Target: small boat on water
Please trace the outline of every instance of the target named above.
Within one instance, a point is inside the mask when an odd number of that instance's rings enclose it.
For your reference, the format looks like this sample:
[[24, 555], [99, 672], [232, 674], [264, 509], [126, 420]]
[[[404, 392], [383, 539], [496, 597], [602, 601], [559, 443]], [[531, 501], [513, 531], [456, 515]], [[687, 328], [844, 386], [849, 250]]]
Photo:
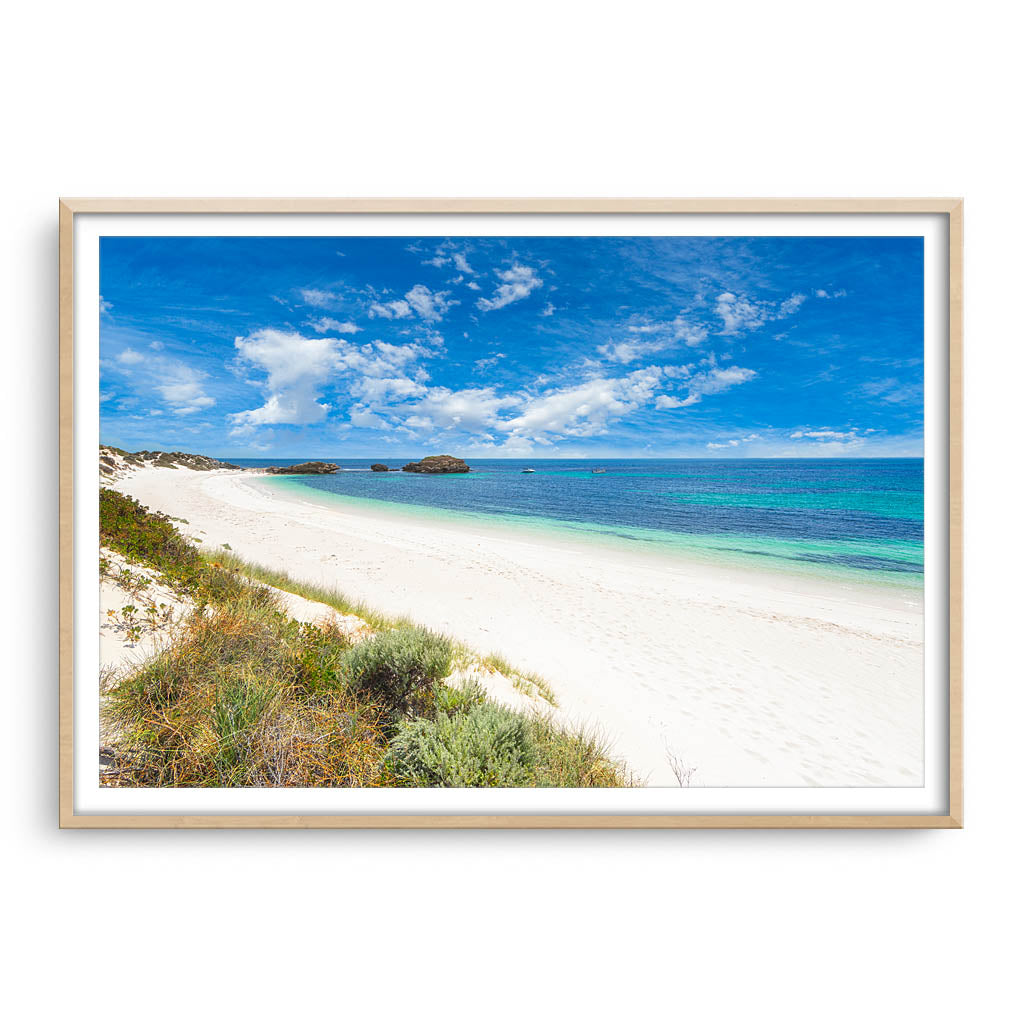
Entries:
[[529, 474], [535, 473], [535, 470], [531, 468], [525, 468], [520, 472], [525, 473], [531, 473]]
[[595, 468], [591, 470], [592, 474], [602, 474], [607, 471], [603, 468]]

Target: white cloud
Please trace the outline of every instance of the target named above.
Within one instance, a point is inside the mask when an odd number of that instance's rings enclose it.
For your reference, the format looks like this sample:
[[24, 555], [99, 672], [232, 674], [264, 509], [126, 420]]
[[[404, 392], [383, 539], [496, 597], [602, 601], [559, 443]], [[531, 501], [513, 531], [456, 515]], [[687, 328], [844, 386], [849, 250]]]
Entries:
[[689, 347], [694, 347], [702, 343], [708, 337], [708, 331], [706, 327], [689, 323], [681, 315], [676, 317], [672, 323], [673, 334], [677, 340], [681, 340]]
[[908, 402], [921, 402], [923, 395], [921, 381], [912, 381], [904, 383], [894, 377], [866, 381], [859, 388], [860, 393], [883, 402], [897, 404]]
[[199, 370], [180, 362], [163, 360], [160, 371], [162, 382], [155, 387], [175, 415], [188, 415], [215, 404], [215, 399], [205, 394], [202, 384], [206, 374]]
[[324, 337], [308, 338], [295, 332], [261, 329], [245, 337], [236, 338], [235, 344], [239, 360], [265, 372], [267, 397], [263, 406], [230, 415], [230, 419], [235, 426], [233, 433], [241, 433], [258, 426], [270, 424], [308, 424], [324, 421], [329, 406], [318, 401], [325, 378], [341, 365], [341, 352], [349, 344], [342, 339]]
[[720, 442], [708, 442], [706, 446], [709, 449], [719, 449], [734, 448], [752, 441], [760, 439], [760, 435], [756, 433], [738, 438], [733, 438]]
[[424, 265], [442, 268], [450, 264], [461, 274], [475, 275], [475, 271], [469, 263], [466, 251], [455, 250], [453, 242], [448, 241], [438, 246], [433, 257], [422, 261]]
[[146, 356], [136, 350], [129, 348], [125, 348], [119, 354], [117, 358], [120, 363], [126, 365], [135, 365], [146, 361]]
[[659, 410], [664, 410], [677, 408], [693, 403], [685, 401], [669, 395], [658, 395], [655, 400], [655, 408]]
[[366, 377], [352, 383], [351, 393], [360, 398], [367, 404], [377, 404], [389, 399], [397, 399], [402, 400], [426, 394], [427, 388], [423, 383], [404, 376], [384, 377]]
[[626, 341], [599, 346], [597, 350], [600, 355], [611, 361], [625, 364], [636, 361], [647, 355], [663, 350], [671, 344], [670, 340], [656, 340], [651, 342], [637, 341]]
[[795, 293], [777, 305], [769, 302], [752, 300], [744, 296], [739, 296], [731, 292], [724, 292], [718, 296], [715, 306], [715, 313], [722, 319], [723, 327], [719, 334], [726, 336], [734, 336], [759, 328], [766, 322], [783, 319], [795, 313], [806, 300], [806, 295]]
[[542, 317], [551, 317], [556, 310], [556, 308], [553, 303], [549, 303], [541, 310], [540, 315]]
[[431, 292], [425, 285], [417, 284], [405, 294], [405, 299], [415, 312], [424, 320], [428, 322], [438, 322], [450, 307], [459, 304], [457, 300], [448, 300], [447, 296], [451, 293], [446, 291]]
[[754, 378], [758, 374], [752, 369], [735, 366], [723, 368], [715, 366], [690, 377], [687, 383], [688, 393], [684, 400], [668, 395], [660, 395], [656, 398], [655, 407], [662, 410], [686, 407], [696, 404], [706, 395], [718, 394]]
[[[304, 304], [320, 308], [331, 308], [340, 305], [343, 301], [343, 296], [339, 293], [313, 288], [300, 289], [300, 294]], [[276, 301], [281, 302], [281, 300], [271, 295]]]
[[375, 302], [371, 305], [369, 311], [370, 318], [379, 317], [387, 319], [402, 319], [412, 316], [412, 309], [408, 302], [404, 300], [394, 300], [386, 303]]
[[476, 306], [483, 311], [496, 310], [527, 297], [543, 283], [534, 269], [515, 262], [509, 269], [496, 271], [496, 275], [502, 283], [495, 290], [490, 299], [484, 298], [477, 300]]
[[830, 293], [824, 289], [816, 289], [814, 293], [817, 298], [828, 299], [833, 299], [845, 297], [848, 293], [843, 289], [839, 289]]
[[458, 428], [469, 433], [476, 433], [499, 425], [499, 411], [517, 404], [517, 399], [511, 396], [500, 396], [491, 388], [471, 388], [454, 391], [444, 387], [430, 388], [425, 397], [407, 408], [409, 415], [404, 418], [405, 425], [412, 425], [413, 421], [429, 421], [433, 428], [444, 430]]
[[359, 427], [386, 430], [390, 430], [391, 426], [385, 419], [369, 410], [364, 407], [356, 406], [350, 411], [349, 418], [352, 425]]
[[502, 427], [517, 436], [540, 440], [546, 435], [578, 437], [588, 437], [604, 432], [611, 422], [631, 413], [649, 400], [663, 376], [659, 367], [635, 371], [622, 378], [597, 377], [578, 385], [560, 389], [529, 399], [519, 415], [503, 423]]
[[859, 438], [858, 428], [855, 428], [848, 431], [837, 431], [829, 429], [809, 430], [803, 430], [794, 432], [789, 435], [791, 439], [798, 439], [803, 438], [821, 441], [851, 441]]
[[109, 313], [113, 308], [113, 304], [105, 299], [101, 294], [99, 297], [99, 306], [101, 314]]
[[316, 332], [321, 334], [330, 331], [345, 334], [353, 334], [363, 330], [354, 323], [350, 321], [340, 321], [336, 319], [324, 316], [306, 321], [306, 325], [311, 327]]
[[479, 359], [474, 362], [474, 367], [477, 372], [482, 371], [495, 365], [506, 357], [505, 353], [499, 352], [491, 356]]

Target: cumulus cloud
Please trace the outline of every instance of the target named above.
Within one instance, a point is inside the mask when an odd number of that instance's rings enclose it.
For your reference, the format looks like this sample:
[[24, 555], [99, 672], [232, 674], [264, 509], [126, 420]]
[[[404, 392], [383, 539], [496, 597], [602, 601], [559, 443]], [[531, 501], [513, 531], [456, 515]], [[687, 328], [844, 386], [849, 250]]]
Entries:
[[440, 268], [451, 265], [461, 274], [474, 275], [475, 271], [468, 261], [468, 256], [466, 251], [456, 249], [454, 242], [447, 241], [438, 246], [433, 257], [422, 261], [424, 265], [428, 265]]
[[496, 271], [496, 275], [501, 282], [490, 298], [481, 298], [477, 300], [476, 306], [484, 312], [499, 309], [527, 297], [543, 283], [534, 269], [515, 262], [509, 269]]
[[457, 300], [448, 300], [450, 292], [444, 291], [432, 292], [426, 285], [418, 284], [405, 293], [404, 298], [385, 302], [376, 301], [370, 307], [368, 315], [390, 320], [409, 318], [415, 314], [428, 323], [438, 322], [451, 307], [459, 304]]
[[310, 326], [314, 331], [321, 334], [331, 331], [344, 334], [353, 334], [363, 330], [354, 323], [350, 321], [342, 321], [326, 316], [322, 316], [305, 322], [306, 326]]
[[417, 284], [405, 294], [405, 299], [418, 316], [428, 322], [436, 322], [440, 320], [450, 307], [459, 304], [457, 300], [448, 300], [447, 296], [451, 293], [446, 291], [431, 292], [425, 285]]
[[370, 318], [379, 317], [386, 319], [402, 319], [412, 316], [412, 307], [404, 300], [394, 300], [386, 303], [376, 302], [371, 305], [369, 311]]
[[696, 404], [706, 395], [718, 394], [753, 379], [757, 375], [755, 370], [736, 366], [724, 367], [713, 366], [708, 370], [692, 375], [687, 382], [688, 394], [683, 400], [671, 395], [660, 395], [656, 397], [655, 408], [662, 410], [686, 407]]
[[122, 350], [117, 357], [118, 361], [124, 365], [135, 365], [144, 362], [146, 358], [143, 354], [129, 347]]
[[670, 346], [671, 341], [667, 340], [641, 341], [632, 341], [612, 342], [598, 347], [598, 353], [603, 357], [613, 362], [625, 364], [636, 361], [648, 355], [662, 350]]
[[404, 418], [404, 425], [410, 426], [428, 423], [431, 429], [446, 430], [457, 428], [472, 434], [498, 426], [500, 411], [518, 403], [514, 396], [500, 396], [491, 387], [454, 390], [443, 387], [432, 387], [422, 399], [407, 407], [409, 413]]
[[779, 304], [755, 300], [729, 292], [723, 292], [717, 298], [715, 304], [715, 313], [721, 318], [723, 326], [719, 333], [724, 336], [734, 336], [757, 329], [767, 322], [783, 319], [794, 314], [806, 300], [806, 295], [795, 293]]
[[689, 322], [680, 315], [675, 318], [672, 323], [673, 336], [678, 340], [683, 341], [688, 347], [694, 347], [702, 343], [708, 337], [708, 329], [702, 325], [697, 325]]
[[244, 337], [236, 338], [235, 345], [240, 362], [262, 371], [267, 375], [263, 386], [268, 395], [263, 406], [230, 415], [236, 435], [264, 424], [309, 424], [323, 421], [330, 406], [320, 402], [325, 376], [339, 367], [342, 351], [346, 344], [342, 339], [323, 337], [308, 338], [296, 332], [262, 329]]
[[502, 425], [514, 435], [536, 440], [549, 435], [560, 437], [590, 437], [604, 432], [611, 422], [631, 413], [651, 398], [663, 375], [659, 367], [650, 367], [619, 378], [596, 377], [578, 385], [557, 389], [528, 400], [520, 413]]

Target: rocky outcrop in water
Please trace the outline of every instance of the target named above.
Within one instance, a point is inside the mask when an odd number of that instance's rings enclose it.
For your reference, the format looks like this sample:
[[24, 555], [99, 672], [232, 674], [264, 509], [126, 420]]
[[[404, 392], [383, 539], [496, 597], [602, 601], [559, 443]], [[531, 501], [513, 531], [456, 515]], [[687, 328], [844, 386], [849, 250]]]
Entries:
[[449, 455], [428, 456], [418, 462], [411, 462], [402, 467], [403, 472], [430, 474], [469, 473], [471, 468], [461, 459]]
[[269, 466], [263, 471], [269, 474], [292, 475], [320, 475], [337, 473], [340, 467], [336, 464], [317, 461], [313, 461], [286, 467]]
[[373, 472], [388, 472], [389, 468], [386, 464], [376, 463], [370, 467]]

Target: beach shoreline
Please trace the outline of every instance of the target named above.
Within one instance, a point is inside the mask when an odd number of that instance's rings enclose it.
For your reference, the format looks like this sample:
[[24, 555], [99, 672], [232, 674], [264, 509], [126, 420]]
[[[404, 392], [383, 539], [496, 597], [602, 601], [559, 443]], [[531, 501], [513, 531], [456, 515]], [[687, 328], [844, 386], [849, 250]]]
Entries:
[[921, 594], [908, 590], [706, 564], [617, 546], [506, 529], [490, 524], [420, 517], [408, 509], [379, 510], [295, 496], [246, 471], [141, 468], [126, 474], [113, 485], [153, 509], [187, 520], [182, 532], [213, 550], [226, 544], [234, 554], [307, 582], [338, 589], [389, 614], [407, 616], [485, 653], [494, 651], [550, 680], [559, 702], [559, 718], [599, 729], [619, 756], [652, 785], [679, 785], [673, 764], [692, 770], [691, 786], [917, 786], [923, 782], [923, 622]]

